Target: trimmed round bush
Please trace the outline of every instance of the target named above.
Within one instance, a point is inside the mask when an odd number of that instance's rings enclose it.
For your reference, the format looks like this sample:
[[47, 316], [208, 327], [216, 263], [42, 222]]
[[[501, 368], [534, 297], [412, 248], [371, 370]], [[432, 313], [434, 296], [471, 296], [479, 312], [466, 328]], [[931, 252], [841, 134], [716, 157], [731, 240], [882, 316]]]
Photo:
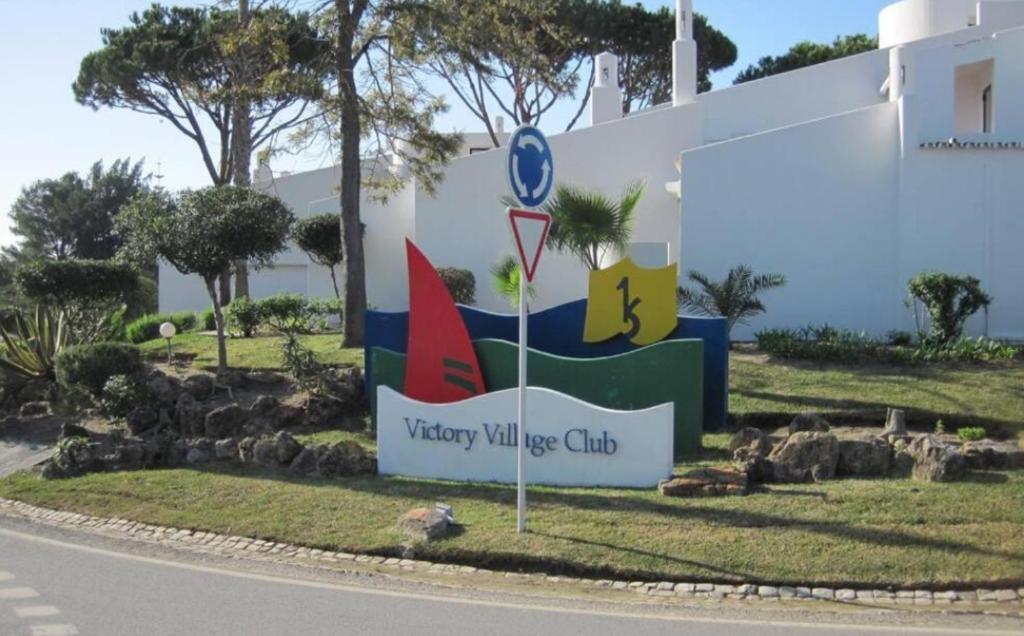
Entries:
[[139, 274], [129, 266], [110, 261], [79, 260], [73, 259], [60, 261], [46, 260], [33, 261], [19, 266], [15, 272], [14, 279], [18, 290], [26, 297], [36, 302], [57, 305], [73, 303], [106, 302], [122, 302], [139, 288]]
[[125, 330], [126, 337], [129, 342], [137, 344], [160, 338], [159, 328], [162, 323], [169, 322], [175, 325], [179, 334], [194, 329], [197, 323], [197, 316], [192, 312], [177, 312], [164, 314], [149, 314], [141, 317], [129, 323]]
[[455, 303], [471, 306], [475, 304], [475, 277], [471, 271], [464, 269], [449, 267], [442, 267], [437, 269], [438, 274], [450, 292]]
[[134, 345], [110, 342], [72, 346], [62, 351], [56, 358], [56, 376], [60, 385], [66, 388], [81, 386], [97, 396], [101, 395], [104, 387], [110, 378], [117, 375], [135, 375], [143, 370], [143, 365], [140, 350]]
[[259, 301], [254, 301], [247, 297], [235, 298], [225, 309], [224, 312], [228, 330], [234, 334], [239, 334], [247, 339], [254, 336], [261, 323], [262, 317]]

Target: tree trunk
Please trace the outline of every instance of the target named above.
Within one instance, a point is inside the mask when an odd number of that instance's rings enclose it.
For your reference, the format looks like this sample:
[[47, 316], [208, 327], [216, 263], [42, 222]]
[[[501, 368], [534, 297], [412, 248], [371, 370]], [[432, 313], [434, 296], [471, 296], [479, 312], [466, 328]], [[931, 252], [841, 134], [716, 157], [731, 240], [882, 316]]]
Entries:
[[223, 306], [230, 304], [232, 296], [231, 291], [231, 269], [230, 267], [221, 273], [218, 279], [219, 293], [219, 297]]
[[[251, 102], [243, 92], [239, 92], [239, 87], [247, 87], [256, 79], [251, 76], [247, 43], [244, 40], [236, 55], [236, 92], [233, 106], [231, 147], [232, 161], [232, 182], [235, 186], [249, 188], [251, 184], [252, 129], [251, 114]], [[235, 280], [235, 298], [246, 298], [250, 297], [248, 270], [246, 261], [242, 260], [234, 262]], [[238, 0], [238, 15], [240, 32], [244, 34], [248, 30], [250, 19], [249, 0]]]
[[206, 279], [205, 281], [208, 293], [213, 303], [213, 307], [215, 318], [218, 346], [218, 359], [217, 374], [219, 375], [225, 372], [227, 368], [227, 354], [224, 327], [224, 317], [221, 308], [221, 303], [217, 292], [215, 279]]
[[336, 0], [339, 13], [335, 45], [336, 65], [339, 81], [338, 89], [341, 120], [341, 178], [340, 183], [341, 229], [345, 258], [341, 265], [345, 284], [345, 296], [343, 326], [344, 345], [348, 347], [362, 347], [364, 340], [364, 318], [366, 307], [365, 266], [360, 217], [360, 188], [361, 184], [360, 147], [360, 107], [355, 79], [353, 52], [355, 25], [346, 0]]

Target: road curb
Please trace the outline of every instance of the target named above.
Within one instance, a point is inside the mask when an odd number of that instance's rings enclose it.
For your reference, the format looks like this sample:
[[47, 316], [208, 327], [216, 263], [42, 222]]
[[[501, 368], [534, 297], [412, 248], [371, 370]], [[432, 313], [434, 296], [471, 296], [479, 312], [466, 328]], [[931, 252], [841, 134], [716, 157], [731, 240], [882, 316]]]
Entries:
[[153, 543], [227, 556], [290, 562], [315, 562], [323, 564], [366, 564], [397, 572], [418, 572], [432, 574], [453, 574], [538, 580], [651, 597], [720, 601], [745, 601], [767, 603], [784, 601], [833, 602], [889, 609], [909, 606], [957, 609], [1004, 616], [1023, 616], [1024, 589], [981, 589], [934, 591], [918, 589], [912, 590], [834, 588], [802, 586], [655, 581], [600, 580], [541, 574], [495, 571], [469, 566], [410, 559], [331, 551], [290, 544], [222, 534], [146, 524], [118, 518], [105, 518], [41, 507], [14, 500], [0, 498], [0, 513], [47, 525], [89, 531], [128, 540]]

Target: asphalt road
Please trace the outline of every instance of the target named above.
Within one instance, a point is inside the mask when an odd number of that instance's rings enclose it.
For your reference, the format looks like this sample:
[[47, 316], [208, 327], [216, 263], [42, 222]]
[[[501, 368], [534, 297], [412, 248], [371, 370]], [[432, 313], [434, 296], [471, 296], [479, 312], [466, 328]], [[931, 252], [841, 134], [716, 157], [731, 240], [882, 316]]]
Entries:
[[384, 585], [379, 581], [314, 578], [311, 572], [261, 571], [211, 560], [189, 560], [154, 547], [143, 550], [73, 532], [62, 531], [0, 516], [0, 635], [64, 636], [72, 634], [122, 635], [285, 634], [418, 634], [617, 635], [703, 634], [721, 636], [758, 634], [768, 636], [933, 634], [942, 635], [981, 633], [1024, 634], [1024, 622], [986, 622], [982, 617], [938, 624], [939, 617], [888, 620], [872, 625], [874, 619], [830, 614], [801, 617], [800, 613], [735, 611], [725, 609], [656, 611], [612, 605], [575, 604], [564, 601], [524, 601], [512, 595], [464, 593], [458, 596], [431, 586]]

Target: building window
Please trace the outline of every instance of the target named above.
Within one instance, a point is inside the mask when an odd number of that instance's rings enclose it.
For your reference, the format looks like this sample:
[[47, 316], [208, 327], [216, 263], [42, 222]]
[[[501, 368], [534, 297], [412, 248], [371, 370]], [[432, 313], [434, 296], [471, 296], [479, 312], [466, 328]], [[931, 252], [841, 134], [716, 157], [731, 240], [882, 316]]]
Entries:
[[955, 132], [959, 134], [976, 134], [993, 132], [995, 128], [995, 108], [993, 96], [994, 78], [994, 60], [989, 59], [960, 66], [955, 68]]
[[992, 133], [992, 86], [990, 83], [984, 90], [982, 94], [982, 133]]

